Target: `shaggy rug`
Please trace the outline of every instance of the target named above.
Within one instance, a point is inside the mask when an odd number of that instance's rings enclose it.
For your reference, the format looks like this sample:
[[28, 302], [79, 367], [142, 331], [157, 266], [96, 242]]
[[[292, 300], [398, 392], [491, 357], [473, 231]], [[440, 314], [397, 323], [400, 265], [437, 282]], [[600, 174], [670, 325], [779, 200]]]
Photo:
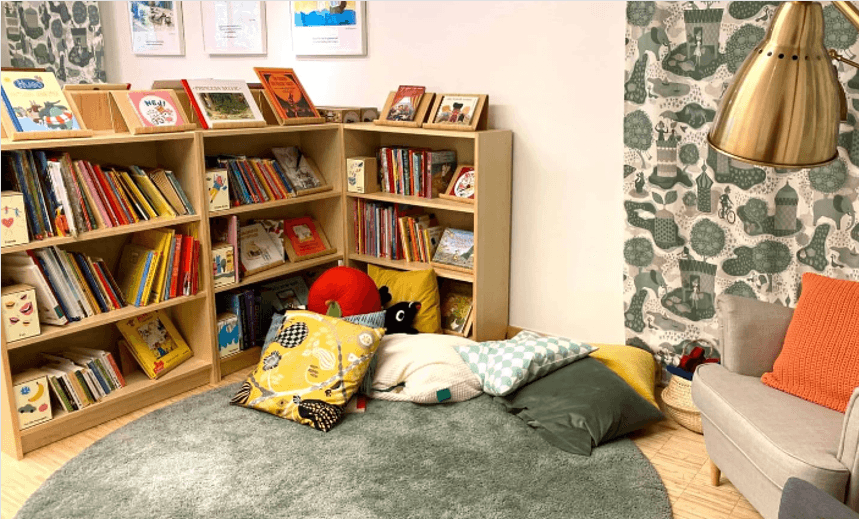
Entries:
[[460, 404], [428, 406], [371, 400], [365, 414], [352, 414], [327, 434], [266, 414], [227, 404], [238, 384], [199, 394], [145, 416], [98, 441], [57, 471], [27, 501], [16, 517], [20, 519], [39, 518], [320, 518], [411, 518], [444, 519], [603, 518], [671, 519], [671, 506], [663, 484], [651, 464], [631, 441], [623, 439], [595, 449], [591, 458], [576, 456], [550, 446], [517, 417], [508, 414], [487, 395]]

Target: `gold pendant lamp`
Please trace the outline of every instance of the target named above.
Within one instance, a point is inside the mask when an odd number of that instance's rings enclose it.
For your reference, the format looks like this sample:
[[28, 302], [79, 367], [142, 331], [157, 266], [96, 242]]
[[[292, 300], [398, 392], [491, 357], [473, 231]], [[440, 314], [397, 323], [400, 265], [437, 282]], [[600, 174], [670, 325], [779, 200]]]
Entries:
[[[759, 165], [786, 168], [800, 168], [820, 166], [837, 158], [838, 131], [843, 109], [846, 114], [846, 99], [824, 44], [823, 10], [817, 2], [785, 2], [779, 6], [763, 40], [748, 56], [723, 96], [708, 137], [711, 146], [722, 153], [742, 161]], [[834, 2], [842, 12], [856, 9], [848, 2]]]

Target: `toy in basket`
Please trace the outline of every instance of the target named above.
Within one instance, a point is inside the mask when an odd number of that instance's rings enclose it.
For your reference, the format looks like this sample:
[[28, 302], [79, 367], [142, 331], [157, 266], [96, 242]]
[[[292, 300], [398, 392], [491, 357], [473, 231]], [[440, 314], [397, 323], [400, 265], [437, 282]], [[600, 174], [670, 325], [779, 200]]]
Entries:
[[712, 352], [716, 351], [712, 343], [703, 340], [691, 341], [683, 347], [683, 354], [679, 366], [670, 366], [666, 368], [672, 375], [668, 385], [662, 392], [662, 399], [665, 405], [665, 413], [684, 427], [698, 433], [702, 433], [700, 412], [693, 402], [691, 394], [692, 379], [697, 366], [704, 363], [719, 362], [714, 358], [705, 358], [705, 349]]

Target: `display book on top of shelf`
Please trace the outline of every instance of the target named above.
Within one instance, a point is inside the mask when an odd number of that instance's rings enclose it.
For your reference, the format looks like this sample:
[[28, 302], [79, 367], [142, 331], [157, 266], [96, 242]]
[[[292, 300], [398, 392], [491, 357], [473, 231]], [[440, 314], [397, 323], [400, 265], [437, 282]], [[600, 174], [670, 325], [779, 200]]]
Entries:
[[[46, 235], [49, 230], [54, 236], [1, 248], [3, 288], [22, 281], [35, 287], [37, 300], [48, 302], [37, 306], [42, 334], [10, 342], [4, 329], [2, 355], [2, 428], [4, 452], [20, 458], [25, 452], [213, 380], [213, 347], [208, 336], [208, 302], [212, 295], [208, 278], [197, 276], [197, 287], [171, 295], [170, 286], [180, 287], [166, 259], [183, 258], [175, 248], [179, 234], [208, 240], [208, 226], [202, 227], [200, 175], [195, 134], [178, 133], [147, 135], [102, 135], [83, 141], [72, 139], [15, 142], [4, 148], [3, 189], [14, 182], [33, 195], [28, 213]], [[183, 337], [191, 337], [194, 356], [159, 381], [151, 381], [136, 367], [122, 366], [125, 389], [97, 392], [90, 377], [106, 374], [96, 366], [69, 372], [78, 380], [66, 379], [65, 388], [57, 381], [66, 399], [76, 399], [74, 413], [57, 401], [50, 420], [35, 424], [19, 420], [11, 379], [20, 373], [41, 367], [48, 361], [43, 354], [57, 354], [83, 347], [105, 352], [122, 365], [116, 323], [158, 310], [170, 316]], [[134, 296], [140, 307], [128, 304], [119, 285], [121, 251], [135, 243], [158, 253], [158, 263], [153, 253], [148, 272], [149, 291], [148, 298], [139, 293], [140, 279]], [[188, 257], [186, 267], [198, 266], [208, 253], [197, 248], [197, 258]], [[69, 191], [74, 191], [79, 203], [71, 202]], [[154, 237], [166, 235], [173, 239], [159, 241]], [[17, 155], [17, 163], [8, 162]]]

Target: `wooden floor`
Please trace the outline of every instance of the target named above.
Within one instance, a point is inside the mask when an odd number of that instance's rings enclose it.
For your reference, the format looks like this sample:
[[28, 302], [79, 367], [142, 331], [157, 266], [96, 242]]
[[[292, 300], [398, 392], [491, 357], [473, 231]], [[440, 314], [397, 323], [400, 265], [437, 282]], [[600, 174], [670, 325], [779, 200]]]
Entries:
[[[709, 480], [709, 467], [702, 436], [683, 428], [673, 421], [665, 421], [634, 434], [633, 440], [651, 461], [662, 478], [671, 500], [675, 517], [679, 519], [757, 519], [761, 516], [755, 510], [723, 476], [720, 487], [711, 487]], [[20, 462], [2, 453], [0, 473], [0, 518], [11, 519], [30, 495], [56, 470], [95, 441], [126, 424], [156, 409], [195, 394], [209, 390], [210, 385], [198, 389], [122, 417], [30, 453]], [[224, 379], [219, 385], [226, 385], [244, 380], [249, 370], [243, 370]]]

